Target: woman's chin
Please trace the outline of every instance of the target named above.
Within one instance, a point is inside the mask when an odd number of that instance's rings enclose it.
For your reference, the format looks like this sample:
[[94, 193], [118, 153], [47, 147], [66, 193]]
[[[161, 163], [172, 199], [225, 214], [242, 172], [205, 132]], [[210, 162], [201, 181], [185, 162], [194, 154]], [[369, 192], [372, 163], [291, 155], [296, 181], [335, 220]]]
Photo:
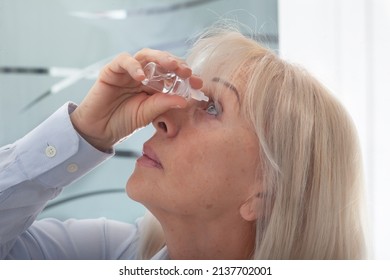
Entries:
[[128, 196], [129, 197], [133, 200], [142, 203], [149, 198], [150, 198], [150, 196], [154, 194], [154, 192], [151, 185], [151, 180], [146, 178], [139, 173], [135, 172], [129, 177], [129, 178], [126, 185], [126, 192]]
[[138, 201], [139, 193], [143, 186], [141, 185], [143, 185], [140, 180], [138, 180], [136, 175], [133, 173], [129, 178], [126, 185], [126, 192], [128, 196], [132, 199], [136, 201]]

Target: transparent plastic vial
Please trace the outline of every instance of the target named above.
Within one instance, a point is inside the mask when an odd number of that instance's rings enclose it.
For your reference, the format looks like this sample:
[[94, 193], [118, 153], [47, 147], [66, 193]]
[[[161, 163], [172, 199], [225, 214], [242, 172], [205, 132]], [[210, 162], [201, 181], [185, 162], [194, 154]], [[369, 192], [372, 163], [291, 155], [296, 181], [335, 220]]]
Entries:
[[159, 92], [162, 92], [167, 94], [176, 95], [182, 96], [188, 100], [191, 98], [200, 101], [208, 101], [209, 99], [202, 91], [191, 88], [190, 84], [188, 79], [183, 80], [173, 72], [168, 71], [159, 65], [153, 62], [149, 62], [143, 69], [146, 77], [142, 82], [142, 84]]

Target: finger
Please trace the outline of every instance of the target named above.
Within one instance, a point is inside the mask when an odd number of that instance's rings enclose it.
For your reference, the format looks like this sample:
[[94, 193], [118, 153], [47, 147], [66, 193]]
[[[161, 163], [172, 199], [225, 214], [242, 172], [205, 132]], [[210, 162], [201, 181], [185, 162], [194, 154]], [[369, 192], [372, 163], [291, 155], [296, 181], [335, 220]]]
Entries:
[[190, 77], [189, 80], [191, 87], [195, 89], [201, 89], [203, 86], [203, 80], [198, 76], [194, 75]]
[[142, 81], [145, 77], [145, 75], [142, 69], [142, 66], [138, 60], [137, 60], [129, 54], [127, 53], [122, 53], [117, 56], [113, 61], [106, 66], [108, 75], [117, 74], [129, 74], [134, 80], [138, 81]]
[[142, 103], [142, 107], [140, 111], [142, 112], [139, 117], [141, 117], [143, 123], [147, 124], [151, 122], [156, 118], [162, 114], [170, 110], [175, 109], [181, 109], [186, 107], [188, 103], [184, 98], [179, 96], [173, 95], [169, 95], [161, 93], [157, 93], [152, 96], [148, 98]]
[[176, 58], [171, 54], [165, 51], [158, 50], [146, 48], [144, 48], [136, 53], [134, 56], [135, 59], [139, 61], [142, 65], [146, 65], [149, 62], [154, 62], [159, 64], [163, 67], [168, 70], [172, 70], [176, 68], [177, 67], [179, 63], [179, 59]]
[[169, 52], [157, 50], [149, 49], [146, 48], [136, 53], [134, 57], [143, 65], [149, 62], [154, 62], [158, 64], [167, 70], [175, 72], [178, 75], [183, 78], [188, 78], [191, 76], [192, 72], [191, 68], [186, 64], [184, 60], [169, 53]]
[[180, 64], [179, 64], [177, 69], [175, 69], [175, 71], [177, 74], [179, 76], [184, 79], [189, 78], [192, 74], [192, 69], [184, 62]]

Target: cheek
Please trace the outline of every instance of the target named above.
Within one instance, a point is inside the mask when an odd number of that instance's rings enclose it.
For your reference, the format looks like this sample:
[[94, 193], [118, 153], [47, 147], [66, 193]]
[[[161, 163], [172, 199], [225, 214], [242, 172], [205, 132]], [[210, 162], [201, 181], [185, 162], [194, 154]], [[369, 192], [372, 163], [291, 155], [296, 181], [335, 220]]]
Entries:
[[201, 197], [200, 201], [205, 201], [209, 204], [216, 200], [221, 201], [225, 200], [231, 202], [236, 199], [240, 201], [246, 197], [249, 186], [253, 184], [256, 161], [253, 155], [257, 152], [253, 149], [253, 146], [246, 149], [239, 148], [242, 144], [238, 141], [224, 140], [220, 138], [216, 141], [206, 141], [198, 149], [187, 149], [176, 153], [179, 157], [174, 166], [170, 169], [172, 173], [170, 177], [175, 178], [172, 182], [172, 187], [177, 188], [193, 197]]
[[224, 145], [213, 145], [205, 143], [196, 148], [192, 148], [188, 147], [187, 149], [177, 152], [177, 161], [173, 163], [171, 170], [179, 178], [188, 184], [200, 185], [197, 187], [201, 188], [205, 183], [212, 184], [228, 177], [227, 175], [233, 164], [230, 159], [233, 155], [224, 149]]
[[[256, 157], [257, 149], [249, 142], [244, 139], [237, 139], [234, 135], [221, 133], [196, 138], [190, 137], [183, 142], [166, 145], [163, 153], [164, 169], [162, 173], [142, 169], [136, 170], [129, 180], [127, 187], [127, 191], [130, 197], [142, 203], [149, 208], [153, 207], [186, 214], [207, 212], [208, 215], [222, 213], [236, 209], [248, 198], [248, 193], [252, 190], [255, 176]], [[196, 143], [190, 139], [197, 139]], [[184, 142], [186, 145], [180, 144]]]

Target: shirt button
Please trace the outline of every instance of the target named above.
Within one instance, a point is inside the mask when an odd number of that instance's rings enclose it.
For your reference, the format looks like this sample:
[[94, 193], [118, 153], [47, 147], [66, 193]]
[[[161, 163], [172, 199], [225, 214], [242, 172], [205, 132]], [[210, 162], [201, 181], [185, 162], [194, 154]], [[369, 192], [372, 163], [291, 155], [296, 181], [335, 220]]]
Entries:
[[51, 146], [47, 146], [45, 150], [45, 153], [47, 157], [51, 158], [55, 156], [56, 155], [56, 151], [55, 147]]
[[73, 163], [71, 165], [70, 163], [67, 167], [67, 171], [70, 173], [73, 173], [77, 171], [78, 169], [78, 165]]

